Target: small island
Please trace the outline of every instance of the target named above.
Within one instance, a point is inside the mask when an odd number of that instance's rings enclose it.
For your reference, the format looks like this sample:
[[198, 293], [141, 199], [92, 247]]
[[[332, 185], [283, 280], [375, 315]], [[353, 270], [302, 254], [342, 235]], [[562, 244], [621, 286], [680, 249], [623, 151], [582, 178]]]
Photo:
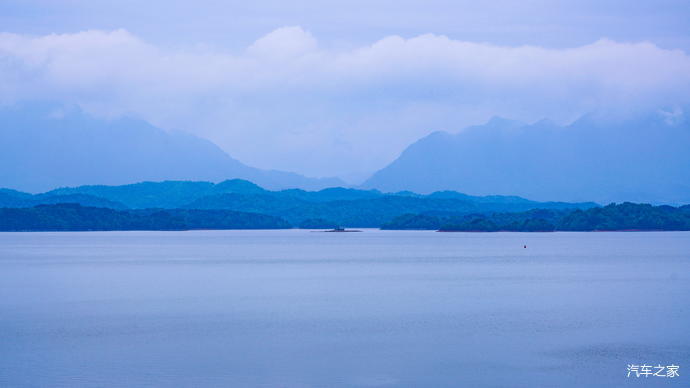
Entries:
[[338, 233], [353, 232], [361, 232], [361, 230], [347, 229], [346, 229], [343, 227], [338, 226], [330, 230], [326, 230], [323, 232], [334, 232]]

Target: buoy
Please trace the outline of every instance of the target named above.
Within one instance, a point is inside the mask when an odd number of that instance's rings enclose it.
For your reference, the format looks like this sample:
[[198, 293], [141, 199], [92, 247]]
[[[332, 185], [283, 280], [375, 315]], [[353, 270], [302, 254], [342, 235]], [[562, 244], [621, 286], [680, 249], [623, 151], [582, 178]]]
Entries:
[[523, 248], [527, 248], [526, 244], [525, 246], [524, 244]]

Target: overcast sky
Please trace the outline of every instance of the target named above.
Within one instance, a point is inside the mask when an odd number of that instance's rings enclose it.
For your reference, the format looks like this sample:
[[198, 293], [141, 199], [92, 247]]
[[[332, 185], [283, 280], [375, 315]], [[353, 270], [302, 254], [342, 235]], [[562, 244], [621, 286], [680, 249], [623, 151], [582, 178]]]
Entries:
[[455, 131], [497, 115], [529, 122], [547, 118], [564, 123], [593, 110], [619, 115], [660, 109], [678, 111], [690, 103], [690, 1], [373, 1], [243, 1], [23, 0], [1, 0], [0, 5], [0, 100], [4, 104], [42, 98], [78, 105], [100, 116], [138, 116], [166, 129], [180, 129], [211, 139], [234, 157], [252, 166], [296, 171], [307, 175], [356, 177], [386, 165], [409, 143], [435, 130]]

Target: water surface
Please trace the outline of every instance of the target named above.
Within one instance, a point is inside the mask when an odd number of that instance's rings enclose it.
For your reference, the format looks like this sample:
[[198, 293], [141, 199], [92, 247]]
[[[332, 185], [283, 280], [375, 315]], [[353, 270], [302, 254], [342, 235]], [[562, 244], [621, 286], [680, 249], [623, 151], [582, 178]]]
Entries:
[[[116, 232], [58, 233], [0, 233], [0, 386], [6, 387], [387, 387], [538, 387], [688, 386], [690, 371], [690, 232], [610, 233], [445, 233], [366, 230], [362, 233], [316, 233], [300, 230], [275, 231]], [[679, 378], [626, 378], [626, 365], [631, 363], [680, 364]]]

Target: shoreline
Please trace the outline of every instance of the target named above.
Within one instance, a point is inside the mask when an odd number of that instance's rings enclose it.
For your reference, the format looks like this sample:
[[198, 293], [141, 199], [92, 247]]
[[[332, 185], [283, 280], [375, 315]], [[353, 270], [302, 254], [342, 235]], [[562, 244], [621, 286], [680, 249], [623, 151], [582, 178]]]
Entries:
[[682, 231], [690, 231], [686, 229], [685, 230], [673, 229], [615, 229], [611, 230], [548, 230], [526, 231], [504, 230], [489, 231], [481, 230], [436, 230], [436, 232], [445, 233], [460, 233], [464, 232], [469, 233], [495, 233], [499, 232], [510, 233], [543, 233], [566, 232], [589, 232], [593, 233], [616, 232], [659, 232]]
[[[295, 228], [235, 228], [231, 229], [88, 229], [56, 230], [0, 230], [0, 233], [33, 233], [88, 232], [183, 232], [206, 231], [297, 231], [328, 233], [339, 233], [366, 232], [360, 229], [339, 231]], [[377, 231], [408, 232], [413, 231], [417, 231], [443, 233], [554, 233], [561, 232], [592, 233], [623, 232], [690, 232], [688, 229], [628, 229], [606, 230], [554, 230], [532, 231], [498, 230], [494, 231], [476, 230], [444, 230], [422, 229], [391, 229], [369, 228], [362, 228]]]

